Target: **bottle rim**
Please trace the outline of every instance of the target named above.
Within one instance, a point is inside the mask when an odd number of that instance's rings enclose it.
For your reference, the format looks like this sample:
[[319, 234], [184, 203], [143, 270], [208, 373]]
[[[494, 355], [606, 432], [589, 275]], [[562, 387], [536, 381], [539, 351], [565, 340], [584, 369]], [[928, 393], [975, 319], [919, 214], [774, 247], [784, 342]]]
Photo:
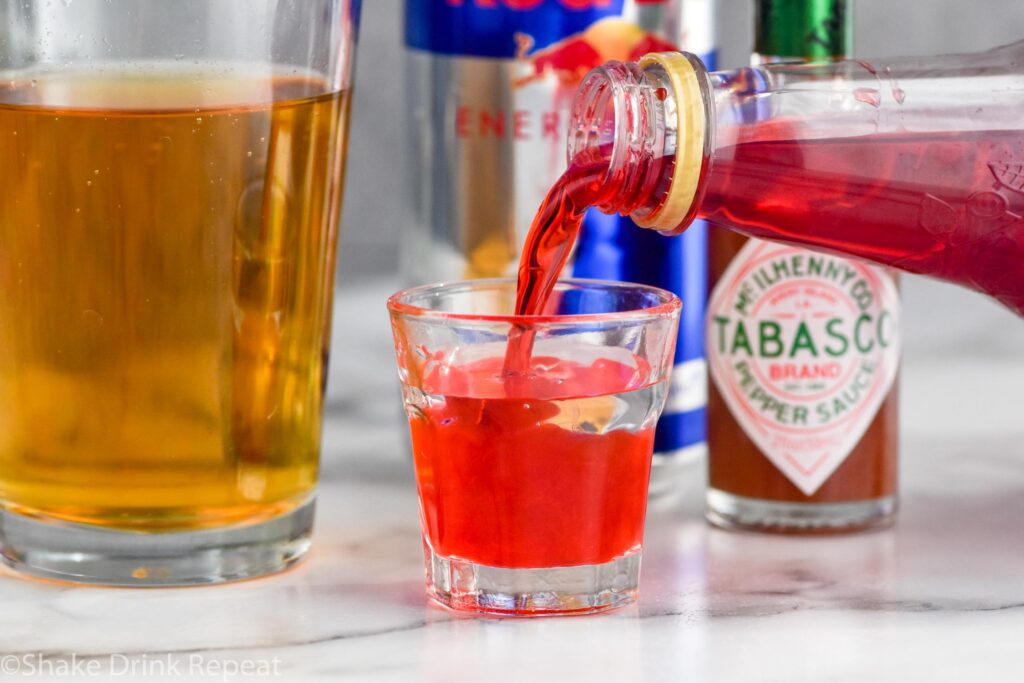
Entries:
[[445, 295], [479, 293], [481, 298], [495, 293], [514, 294], [517, 286], [516, 278], [493, 278], [424, 285], [401, 290], [388, 299], [387, 306], [392, 316], [438, 322], [442, 324], [471, 325], [475, 323], [504, 323], [520, 326], [591, 326], [597, 323], [622, 324], [641, 324], [663, 318], [678, 316], [683, 304], [678, 296], [666, 290], [647, 285], [591, 279], [561, 279], [555, 286], [555, 293], [578, 291], [606, 292], [624, 298], [633, 294], [647, 305], [633, 305], [617, 310], [592, 313], [577, 313], [561, 315], [528, 315], [479, 313], [442, 310], [431, 307], [430, 302], [438, 304]]

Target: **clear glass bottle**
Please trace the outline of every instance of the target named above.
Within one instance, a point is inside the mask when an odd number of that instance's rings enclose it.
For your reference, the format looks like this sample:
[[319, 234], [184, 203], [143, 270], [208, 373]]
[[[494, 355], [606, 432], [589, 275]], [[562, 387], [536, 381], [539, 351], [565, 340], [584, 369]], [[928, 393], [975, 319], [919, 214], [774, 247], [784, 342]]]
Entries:
[[1024, 147], [1024, 88], [1024, 41], [978, 54], [868, 61], [850, 60], [820, 64], [775, 64], [709, 73], [700, 61], [687, 53], [653, 53], [634, 63], [608, 63], [587, 75], [575, 99], [570, 131], [569, 156], [591, 183], [592, 202], [607, 213], [629, 214], [638, 225], [675, 235], [699, 217], [743, 234], [849, 255], [914, 273], [926, 274], [984, 292], [1024, 316]]

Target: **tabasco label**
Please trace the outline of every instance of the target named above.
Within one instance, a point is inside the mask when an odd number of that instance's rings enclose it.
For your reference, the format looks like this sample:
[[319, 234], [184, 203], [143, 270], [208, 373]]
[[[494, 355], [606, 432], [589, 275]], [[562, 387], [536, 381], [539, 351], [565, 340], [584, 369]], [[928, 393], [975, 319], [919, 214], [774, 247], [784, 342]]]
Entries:
[[898, 371], [900, 302], [893, 278], [880, 268], [842, 258], [751, 239], [731, 263], [712, 294], [708, 311], [707, 345], [711, 377], [737, 422], [764, 454], [804, 495], [812, 496], [849, 455], [873, 421], [890, 390]]

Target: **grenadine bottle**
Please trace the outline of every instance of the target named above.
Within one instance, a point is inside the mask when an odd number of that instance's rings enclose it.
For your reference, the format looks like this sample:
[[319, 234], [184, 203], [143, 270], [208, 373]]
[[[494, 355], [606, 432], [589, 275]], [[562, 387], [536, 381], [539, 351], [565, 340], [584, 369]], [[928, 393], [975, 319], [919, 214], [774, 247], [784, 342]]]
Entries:
[[[1024, 316], [1024, 116], [1024, 88], [1024, 41], [978, 54], [871, 61], [855, 60], [810, 64], [768, 64], [731, 71], [709, 72], [696, 57], [683, 52], [649, 54], [636, 63], [607, 63], [585, 77], [574, 102], [568, 148], [571, 161], [588, 169], [593, 203], [607, 213], [629, 214], [638, 225], [671, 234], [681, 233], [697, 217], [741, 234], [859, 258], [909, 272], [928, 275], [984, 292]], [[759, 283], [753, 280], [748, 298], [757, 299]]]

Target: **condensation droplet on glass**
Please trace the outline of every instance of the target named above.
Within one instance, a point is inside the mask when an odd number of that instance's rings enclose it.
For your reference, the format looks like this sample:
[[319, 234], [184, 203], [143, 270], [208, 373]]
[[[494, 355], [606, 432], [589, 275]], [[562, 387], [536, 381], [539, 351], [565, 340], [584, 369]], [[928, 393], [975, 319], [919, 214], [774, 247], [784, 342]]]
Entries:
[[892, 95], [895, 101], [900, 105], [904, 104], [906, 97], [906, 92], [901, 88], [893, 88]]
[[881, 102], [881, 97], [878, 90], [873, 88], [856, 88], [853, 92], [853, 96], [857, 101], [871, 106], [876, 108], [880, 106]]

